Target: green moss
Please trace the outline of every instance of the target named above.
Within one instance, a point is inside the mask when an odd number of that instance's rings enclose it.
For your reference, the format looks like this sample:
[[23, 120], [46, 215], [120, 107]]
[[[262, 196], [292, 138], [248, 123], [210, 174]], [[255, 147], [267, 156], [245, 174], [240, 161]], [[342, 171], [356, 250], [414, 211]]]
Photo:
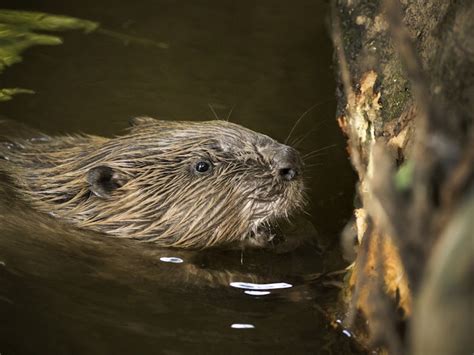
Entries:
[[401, 63], [398, 58], [393, 58], [388, 62], [384, 68], [383, 76], [383, 83], [384, 83], [382, 99], [383, 111], [383, 121], [388, 122], [394, 119], [398, 119], [405, 110], [407, 104], [411, 99], [411, 91], [409, 82], [406, 78], [406, 74], [403, 69]]
[[[94, 22], [65, 16], [53, 15], [36, 12], [29, 12], [0, 9], [0, 74], [8, 67], [14, 64], [22, 61], [22, 53], [27, 49], [33, 46], [40, 45], [57, 45], [62, 44], [61, 38], [55, 35], [34, 32], [36, 31], [51, 31], [82, 30], [87, 33], [96, 30], [100, 24]], [[13, 95], [20, 93], [34, 93], [33, 91], [25, 89], [16, 88], [14, 89], [0, 89], [0, 101], [5, 101], [11, 99]]]
[[409, 83], [399, 57], [398, 52], [394, 49], [391, 36], [387, 25], [384, 26], [382, 21], [384, 17], [380, 5], [380, 1], [351, 1], [337, 0], [342, 29], [344, 49], [355, 90], [357, 90], [363, 75], [372, 70], [377, 73], [378, 78], [374, 90], [381, 93], [380, 102], [382, 106], [381, 117], [374, 124], [374, 129], [376, 136], [382, 135], [385, 131], [385, 124], [399, 118], [411, 101], [412, 96]]

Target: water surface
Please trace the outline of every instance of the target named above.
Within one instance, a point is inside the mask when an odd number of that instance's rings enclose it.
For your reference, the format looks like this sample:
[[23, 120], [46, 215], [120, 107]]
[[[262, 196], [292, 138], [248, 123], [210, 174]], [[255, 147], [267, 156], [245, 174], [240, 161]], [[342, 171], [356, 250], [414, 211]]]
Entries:
[[[145, 115], [167, 119], [199, 120], [225, 118], [284, 141], [296, 121], [305, 111], [314, 106], [294, 132], [293, 138], [306, 137], [298, 147], [303, 154], [331, 145], [336, 145], [310, 162], [305, 173], [311, 202], [308, 219], [317, 229], [326, 250], [322, 255], [315, 246], [287, 253], [224, 251], [189, 252], [157, 249], [73, 231], [31, 211], [3, 196], [3, 210], [9, 222], [0, 227], [0, 354], [81, 354], [282, 353], [353, 353], [347, 337], [334, 331], [320, 309], [327, 309], [337, 296], [338, 289], [323, 286], [307, 276], [344, 267], [338, 252], [338, 234], [351, 211], [353, 178], [344, 150], [344, 142], [334, 118], [334, 75], [331, 68], [332, 51], [326, 28], [327, 3], [307, 0], [295, 3], [279, 0], [266, 1], [154, 0], [119, 2], [110, 0], [71, 2], [57, 0], [23, 1], [3, 0], [2, 7], [64, 14], [97, 21], [107, 30], [167, 44], [168, 48], [127, 41], [99, 32], [91, 34], [66, 33], [63, 46], [35, 48], [25, 53], [25, 61], [7, 70], [1, 77], [2, 87], [23, 87], [35, 90], [36, 95], [20, 96], [0, 106], [0, 114], [50, 133], [82, 132], [110, 136], [122, 133], [130, 116]], [[230, 283], [267, 284], [263, 287], [234, 288]]]

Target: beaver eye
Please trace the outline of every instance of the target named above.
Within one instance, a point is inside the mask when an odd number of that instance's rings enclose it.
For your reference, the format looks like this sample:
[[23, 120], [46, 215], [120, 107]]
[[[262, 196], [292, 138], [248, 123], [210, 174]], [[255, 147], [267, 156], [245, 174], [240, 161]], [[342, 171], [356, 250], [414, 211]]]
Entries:
[[211, 169], [211, 165], [209, 162], [205, 161], [198, 161], [195, 166], [195, 170], [200, 173], [203, 173], [208, 171]]

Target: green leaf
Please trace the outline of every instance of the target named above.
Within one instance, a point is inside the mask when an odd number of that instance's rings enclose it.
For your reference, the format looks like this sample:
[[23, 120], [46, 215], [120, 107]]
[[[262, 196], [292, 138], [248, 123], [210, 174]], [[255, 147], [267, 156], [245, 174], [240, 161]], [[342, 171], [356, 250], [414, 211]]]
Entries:
[[55, 15], [38, 12], [32, 12], [9, 10], [0, 10], [0, 23], [19, 26], [31, 30], [54, 31], [77, 30], [82, 30], [88, 33], [94, 31], [99, 27], [99, 23], [91, 21], [79, 19], [71, 17], [59, 15]]
[[3, 88], [5, 89], [0, 89], [0, 102], [5, 101], [12, 99], [13, 95], [20, 94], [34, 94], [35, 92], [31, 90], [19, 88]]
[[397, 172], [395, 176], [395, 185], [397, 189], [397, 190], [404, 191], [409, 190], [412, 184], [414, 169], [414, 163], [411, 161], [407, 161], [402, 165], [401, 165]]
[[60, 37], [43, 34], [37, 34], [33, 32], [29, 32], [17, 27], [0, 23], [0, 73], [7, 67], [19, 62], [22, 60], [21, 53], [30, 47], [36, 45], [58, 45], [62, 43], [62, 41]]
[[[37, 12], [30, 12], [0, 9], [0, 74], [8, 67], [22, 61], [22, 53], [30, 47], [40, 45], [58, 45], [63, 43], [59, 36], [34, 32], [37, 31], [51, 31], [82, 30], [87, 33], [94, 31], [99, 27], [99, 23], [65, 16], [48, 14]], [[0, 89], [0, 101], [6, 101], [11, 99], [14, 94], [23, 93], [34, 93], [33, 91], [25, 89], [13, 88], [15, 89]]]

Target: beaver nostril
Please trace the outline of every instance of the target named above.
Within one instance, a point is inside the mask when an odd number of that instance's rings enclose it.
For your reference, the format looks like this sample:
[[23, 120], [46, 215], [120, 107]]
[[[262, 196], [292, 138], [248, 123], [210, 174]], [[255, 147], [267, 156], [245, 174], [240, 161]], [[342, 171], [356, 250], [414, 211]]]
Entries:
[[282, 146], [274, 157], [273, 160], [276, 168], [276, 172], [279, 178], [286, 181], [290, 181], [294, 180], [301, 174], [302, 166], [302, 162], [298, 152], [294, 149], [286, 146]]
[[295, 179], [298, 174], [297, 170], [292, 168], [283, 168], [279, 170], [279, 175], [284, 179], [288, 181]]

